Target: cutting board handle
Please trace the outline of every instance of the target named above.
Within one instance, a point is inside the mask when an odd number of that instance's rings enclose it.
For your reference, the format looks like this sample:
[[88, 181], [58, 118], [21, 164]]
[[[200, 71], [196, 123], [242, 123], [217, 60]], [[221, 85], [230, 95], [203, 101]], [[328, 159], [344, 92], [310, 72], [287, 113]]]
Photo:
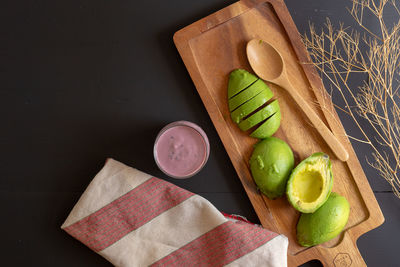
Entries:
[[342, 267], [355, 266], [359, 267], [366, 266], [366, 264], [358, 249], [356, 244], [356, 240], [352, 240], [350, 234], [345, 231], [343, 239], [337, 246], [328, 248], [326, 247], [320, 246], [316, 249], [312, 248], [296, 255], [294, 261], [296, 265], [300, 265], [311, 260], [316, 259], [320, 261], [324, 266], [329, 266]]

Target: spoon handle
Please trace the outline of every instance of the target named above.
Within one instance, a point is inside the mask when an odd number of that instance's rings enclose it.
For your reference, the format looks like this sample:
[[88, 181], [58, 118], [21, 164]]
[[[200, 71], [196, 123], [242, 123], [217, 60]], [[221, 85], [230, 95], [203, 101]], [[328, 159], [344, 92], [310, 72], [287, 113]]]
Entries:
[[349, 158], [349, 154], [343, 146], [336, 137], [315, 112], [299, 93], [297, 91], [286, 77], [286, 79], [282, 79], [279, 85], [286, 89], [291, 95], [298, 105], [303, 111], [311, 122], [321, 135], [338, 159], [344, 162]]

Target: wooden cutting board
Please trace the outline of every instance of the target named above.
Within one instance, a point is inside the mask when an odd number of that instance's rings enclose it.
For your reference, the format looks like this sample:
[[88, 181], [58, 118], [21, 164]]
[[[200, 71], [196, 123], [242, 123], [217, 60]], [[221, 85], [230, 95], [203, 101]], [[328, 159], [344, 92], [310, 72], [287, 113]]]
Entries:
[[[287, 236], [289, 240], [288, 257], [289, 266], [296, 266], [313, 259], [318, 259], [326, 266], [363, 266], [365, 263], [357, 248], [356, 241], [359, 236], [383, 223], [384, 218], [351, 144], [316, 71], [312, 65], [306, 64], [310, 60], [294, 23], [283, 1], [279, 0], [249, 0], [237, 2], [176, 32], [174, 36], [174, 41], [190, 75], [219, 135], [250, 200], [261, 222], [264, 227]], [[333, 240], [311, 248], [303, 248], [296, 243], [296, 226], [299, 215], [290, 205], [285, 197], [275, 200], [270, 200], [258, 192], [250, 172], [248, 163], [254, 144], [259, 140], [249, 137], [248, 133], [240, 131], [236, 124], [231, 120], [227, 101], [227, 90], [229, 73], [236, 68], [242, 68], [252, 72], [246, 57], [245, 47], [247, 42], [254, 38], [258, 38], [270, 41], [277, 47], [288, 62], [288, 73], [292, 83], [313, 107], [317, 113], [344, 145], [351, 156], [347, 162], [339, 161], [288, 94], [277, 86], [269, 85], [279, 101], [282, 114], [281, 126], [275, 136], [286, 141], [294, 151], [296, 164], [315, 152], [322, 151], [330, 155], [333, 167], [334, 179], [333, 191], [345, 196], [351, 205], [350, 217], [343, 233]]]

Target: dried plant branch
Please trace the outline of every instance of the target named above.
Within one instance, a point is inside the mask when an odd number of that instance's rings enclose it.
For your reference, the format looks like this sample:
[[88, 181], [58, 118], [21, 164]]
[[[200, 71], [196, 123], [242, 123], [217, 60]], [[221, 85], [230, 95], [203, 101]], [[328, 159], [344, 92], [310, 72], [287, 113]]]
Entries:
[[[366, 159], [368, 164], [375, 168], [378, 172], [391, 186], [395, 195], [400, 198], [400, 101], [399, 89], [400, 85], [400, 11], [395, 0], [352, 0], [352, 8], [348, 10], [360, 28], [358, 32], [341, 24], [336, 30], [329, 19], [318, 34], [314, 25], [310, 25], [310, 31], [309, 36], [305, 35], [303, 39], [312, 59], [312, 63], [325, 81], [329, 83], [332, 89], [332, 93], [339, 94], [345, 106], [334, 104], [337, 109], [350, 117], [359, 130], [359, 136], [347, 136], [353, 140], [366, 144], [371, 147], [371, 156]], [[385, 20], [384, 13], [388, 9], [395, 13], [397, 22], [393, 25], [387, 25]], [[350, 85], [350, 80], [355, 75], [363, 75], [367, 78], [356, 88]], [[379, 31], [369, 28], [365, 21], [366, 16], [374, 18], [379, 26]], [[372, 131], [373, 135], [369, 135]]]

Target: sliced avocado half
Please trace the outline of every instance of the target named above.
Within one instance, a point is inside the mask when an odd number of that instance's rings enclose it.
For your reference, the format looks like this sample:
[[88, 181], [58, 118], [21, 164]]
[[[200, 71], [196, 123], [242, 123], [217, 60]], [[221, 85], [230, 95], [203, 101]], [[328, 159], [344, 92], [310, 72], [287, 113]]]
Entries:
[[239, 128], [244, 131], [246, 131], [251, 128], [260, 123], [274, 114], [280, 109], [279, 105], [278, 100], [274, 100], [274, 101], [267, 105], [238, 124]]
[[332, 166], [328, 155], [321, 152], [313, 154], [301, 162], [292, 172], [288, 181], [286, 192], [288, 200], [295, 209], [303, 213], [312, 213], [314, 212], [325, 203], [331, 193], [333, 182]]
[[249, 86], [257, 80], [258, 78], [254, 75], [243, 69], [235, 69], [230, 73], [228, 85], [228, 99], [232, 98], [235, 95]]
[[262, 139], [272, 136], [278, 129], [280, 125], [281, 119], [281, 112], [279, 109], [277, 112], [270, 117], [258, 127], [249, 135], [252, 137]]
[[258, 94], [262, 91], [265, 90], [270, 90], [268, 86], [261, 80], [259, 79], [254, 83], [244, 90], [243, 90], [239, 93], [228, 100], [229, 108], [230, 111], [232, 111], [239, 107], [241, 105], [245, 103]]
[[273, 94], [271, 90], [263, 90], [257, 95], [242, 105], [232, 112], [231, 113], [231, 117], [234, 122], [238, 124], [242, 121], [242, 119], [250, 114], [256, 110], [264, 104], [273, 97]]
[[330, 240], [338, 235], [343, 229], [348, 221], [350, 210], [350, 206], [346, 198], [336, 193], [332, 193], [324, 204], [317, 210], [313, 213], [303, 213], [300, 217], [297, 226], [297, 239], [300, 245], [307, 247], [320, 244]]
[[278, 101], [271, 102], [270, 104], [265, 104], [272, 99], [274, 94], [265, 82], [252, 74], [243, 69], [236, 69], [230, 73], [228, 85], [228, 107], [233, 121], [238, 125], [241, 130], [246, 131], [251, 128], [260, 125], [249, 135], [252, 137], [262, 139], [272, 136], [278, 129], [280, 125], [281, 115]]

